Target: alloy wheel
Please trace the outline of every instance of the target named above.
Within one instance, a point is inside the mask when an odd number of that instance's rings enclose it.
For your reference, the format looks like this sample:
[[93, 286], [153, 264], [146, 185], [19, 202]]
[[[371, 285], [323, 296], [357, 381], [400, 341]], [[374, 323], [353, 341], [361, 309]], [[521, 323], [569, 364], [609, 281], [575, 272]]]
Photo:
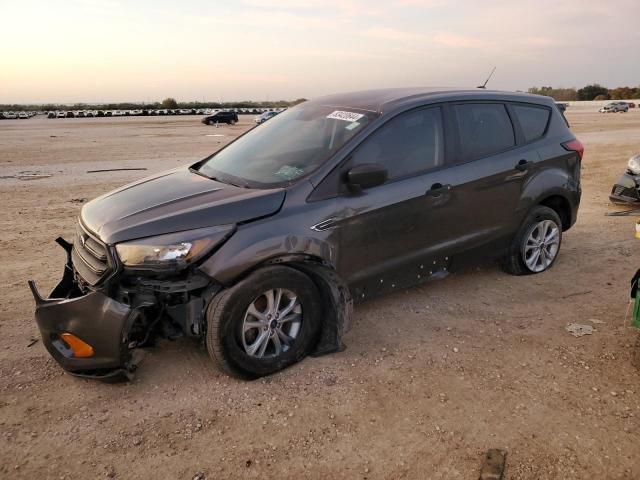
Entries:
[[554, 222], [550, 220], [542, 220], [532, 226], [526, 239], [523, 249], [522, 255], [527, 268], [533, 272], [541, 272], [548, 268], [554, 260], [558, 253], [560, 240], [560, 233], [558, 225]]
[[242, 326], [242, 344], [246, 353], [250, 356], [256, 358], [275, 358], [288, 350], [291, 346], [300, 332], [301, 325], [303, 320], [302, 307], [296, 294], [289, 290], [277, 288], [264, 292], [253, 301], [246, 310]]

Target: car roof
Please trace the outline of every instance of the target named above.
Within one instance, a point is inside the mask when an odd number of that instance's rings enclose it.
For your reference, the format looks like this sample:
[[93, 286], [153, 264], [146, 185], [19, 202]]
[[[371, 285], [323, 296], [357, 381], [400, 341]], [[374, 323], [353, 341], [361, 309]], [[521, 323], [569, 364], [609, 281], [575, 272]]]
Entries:
[[554, 101], [549, 97], [518, 92], [508, 92], [475, 88], [429, 87], [421, 87], [417, 88], [394, 88], [359, 91], [323, 96], [309, 101], [314, 103], [327, 106], [344, 107], [374, 112], [382, 114], [401, 106], [423, 103], [427, 101], [482, 100], [507, 100], [527, 102], [548, 105], [552, 105]]

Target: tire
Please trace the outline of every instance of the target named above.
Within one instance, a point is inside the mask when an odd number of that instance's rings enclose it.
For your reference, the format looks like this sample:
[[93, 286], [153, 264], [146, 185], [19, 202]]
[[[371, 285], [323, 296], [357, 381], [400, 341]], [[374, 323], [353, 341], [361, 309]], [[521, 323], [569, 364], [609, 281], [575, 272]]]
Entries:
[[[508, 255], [503, 262], [503, 269], [508, 273], [515, 275], [525, 275], [541, 273], [551, 268], [558, 256], [562, 240], [562, 223], [558, 214], [551, 208], [539, 205], [533, 208], [527, 216], [512, 241]], [[544, 253], [539, 252], [538, 263], [534, 262], [535, 256], [530, 256], [531, 261], [527, 262], [525, 250], [530, 253], [540, 249], [535, 244], [535, 236], [541, 234], [544, 230], [543, 224], [551, 228], [552, 224], [548, 222], [555, 224], [556, 232], [552, 242], [545, 243]], [[552, 229], [548, 229], [547, 238], [551, 238]], [[550, 263], [546, 260], [553, 254]], [[535, 230], [537, 226], [541, 228], [536, 233]], [[531, 267], [531, 263], [535, 263], [535, 267]]]
[[[232, 376], [252, 379], [275, 373], [303, 359], [312, 349], [317, 341], [321, 317], [321, 306], [319, 292], [311, 279], [299, 271], [285, 266], [272, 266], [258, 270], [232, 287], [215, 296], [207, 308], [207, 323], [206, 344], [209, 355], [219, 368]], [[299, 318], [299, 321], [286, 321], [281, 324], [280, 331], [287, 334], [282, 338], [273, 323], [279, 318], [275, 316], [269, 321], [266, 316], [268, 311], [266, 293], [282, 290], [282, 306], [293, 305], [291, 297], [296, 297], [301, 312], [296, 314], [298, 307], [281, 318]], [[258, 348], [252, 356], [248, 351], [259, 342], [260, 338], [266, 338], [266, 349]], [[254, 306], [253, 311], [265, 317], [261, 320], [249, 313], [250, 306]], [[245, 330], [245, 320], [252, 325], [260, 323], [260, 327], [252, 327]], [[281, 346], [278, 354], [276, 342]], [[259, 307], [262, 302], [264, 309]], [[280, 311], [287, 310], [281, 307]]]

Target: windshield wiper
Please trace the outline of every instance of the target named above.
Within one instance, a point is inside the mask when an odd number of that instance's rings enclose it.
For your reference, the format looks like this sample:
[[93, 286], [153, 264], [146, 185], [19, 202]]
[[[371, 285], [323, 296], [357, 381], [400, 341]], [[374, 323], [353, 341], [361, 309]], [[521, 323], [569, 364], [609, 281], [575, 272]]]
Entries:
[[248, 182], [246, 183], [239, 182], [240, 179], [235, 179], [238, 177], [234, 177], [234, 182], [228, 180], [227, 178], [223, 179], [219, 177], [212, 176], [204, 174], [199, 170], [190, 167], [190, 171], [211, 180], [241, 188], [251, 188]]

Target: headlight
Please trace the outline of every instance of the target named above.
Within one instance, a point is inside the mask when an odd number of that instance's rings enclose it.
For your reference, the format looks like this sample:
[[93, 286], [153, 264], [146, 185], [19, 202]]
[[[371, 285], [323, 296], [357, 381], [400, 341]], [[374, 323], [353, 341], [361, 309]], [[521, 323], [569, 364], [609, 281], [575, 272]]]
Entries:
[[628, 169], [632, 174], [636, 175], [640, 174], [640, 155], [636, 155], [632, 157], [631, 157], [628, 162]]
[[128, 242], [117, 244], [115, 248], [120, 259], [125, 267], [136, 269], [161, 269], [172, 268], [181, 269], [203, 257], [213, 248], [224, 241], [234, 230], [233, 224], [214, 227], [204, 228], [145, 238]]

